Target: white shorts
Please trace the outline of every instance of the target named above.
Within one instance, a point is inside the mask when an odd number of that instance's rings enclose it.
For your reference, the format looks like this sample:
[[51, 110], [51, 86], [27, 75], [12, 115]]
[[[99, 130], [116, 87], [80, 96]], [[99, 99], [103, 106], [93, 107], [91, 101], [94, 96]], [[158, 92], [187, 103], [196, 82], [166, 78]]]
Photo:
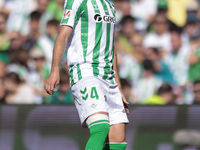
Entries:
[[88, 77], [82, 79], [75, 84], [71, 87], [72, 94], [73, 94], [76, 107], [78, 111], [82, 126], [86, 127], [86, 118], [91, 115], [98, 112], [106, 112], [110, 115], [109, 116], [110, 125], [122, 123], [129, 123], [122, 99], [121, 94], [117, 85], [118, 84], [111, 84], [103, 80], [96, 77]]

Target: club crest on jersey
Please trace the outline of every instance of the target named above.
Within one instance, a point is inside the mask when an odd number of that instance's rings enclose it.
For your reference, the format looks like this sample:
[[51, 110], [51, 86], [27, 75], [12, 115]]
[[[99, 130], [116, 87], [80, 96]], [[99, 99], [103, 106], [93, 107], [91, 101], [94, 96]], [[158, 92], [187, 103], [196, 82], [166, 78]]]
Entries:
[[64, 20], [65, 19], [69, 18], [71, 11], [72, 10], [65, 10], [64, 16]]
[[103, 16], [100, 14], [96, 13], [94, 16], [94, 21], [99, 23], [100, 22], [104, 21], [104, 22], [108, 23], [112, 23], [115, 24], [116, 22], [116, 17], [109, 16], [107, 15]]

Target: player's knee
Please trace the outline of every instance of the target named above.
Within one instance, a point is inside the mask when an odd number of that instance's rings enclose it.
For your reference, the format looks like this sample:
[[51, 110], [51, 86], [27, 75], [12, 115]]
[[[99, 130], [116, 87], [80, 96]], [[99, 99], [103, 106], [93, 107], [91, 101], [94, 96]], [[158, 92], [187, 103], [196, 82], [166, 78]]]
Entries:
[[102, 138], [104, 137], [106, 138], [109, 132], [110, 128], [108, 117], [107, 115], [103, 114], [98, 114], [94, 115], [88, 118], [86, 122], [90, 131], [91, 136], [96, 136], [94, 135], [100, 136], [100, 134]]
[[125, 138], [125, 134], [124, 137], [122, 134], [121, 136], [117, 136], [112, 138], [113, 139], [109, 139], [109, 141], [112, 141], [117, 143], [121, 143], [126, 142]]
[[89, 150], [91, 149], [98, 150], [102, 150], [105, 140], [109, 132], [110, 127], [109, 123], [108, 116], [103, 114], [96, 114], [96, 115], [89, 117], [86, 122], [90, 131], [90, 138], [86, 146], [85, 150]]

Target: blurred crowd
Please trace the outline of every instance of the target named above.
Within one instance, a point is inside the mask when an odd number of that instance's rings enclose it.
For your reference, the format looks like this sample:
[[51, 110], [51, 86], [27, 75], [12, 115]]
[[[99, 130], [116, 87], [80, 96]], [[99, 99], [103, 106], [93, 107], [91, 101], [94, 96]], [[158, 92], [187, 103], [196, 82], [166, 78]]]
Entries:
[[[115, 49], [118, 54], [118, 68], [124, 95], [131, 104], [157, 104], [161, 105], [170, 104], [200, 104], [200, 1], [194, 0], [113, 0], [116, 11], [115, 45]], [[67, 57], [67, 50], [63, 55], [60, 65], [60, 83], [58, 87], [58, 91], [51, 96], [48, 95], [44, 89], [44, 83], [50, 73], [53, 48], [57, 34], [59, 30], [59, 25], [63, 15], [63, 10], [64, 0], [1, 0], [0, 3], [0, 97], [0, 103], [15, 104], [66, 104], [73, 103], [73, 98], [70, 89], [69, 77], [66, 59]]]

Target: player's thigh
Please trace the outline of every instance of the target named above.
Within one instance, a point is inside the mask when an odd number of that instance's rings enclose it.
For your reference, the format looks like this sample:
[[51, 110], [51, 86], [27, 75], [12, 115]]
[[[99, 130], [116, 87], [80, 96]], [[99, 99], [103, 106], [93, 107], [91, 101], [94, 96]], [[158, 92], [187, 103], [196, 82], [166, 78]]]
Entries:
[[110, 130], [108, 135], [107, 142], [113, 142], [120, 143], [125, 142], [126, 125], [127, 124], [121, 123], [119, 124], [115, 124], [111, 126], [110, 125]]
[[105, 101], [105, 91], [106, 91], [104, 86], [99, 80], [94, 77], [89, 77], [91, 78], [84, 78], [79, 81], [74, 85], [72, 87], [72, 93], [74, 97], [75, 104], [77, 108], [82, 125], [85, 126], [85, 122], [88, 117], [96, 113], [102, 112], [107, 113], [108, 113], [108, 109], [107, 105]]
[[121, 94], [117, 85], [118, 84], [114, 84], [110, 86], [107, 94], [106, 95], [106, 99], [109, 110], [109, 118], [111, 127], [113, 125], [119, 126], [116, 124], [120, 124], [129, 123], [129, 122], [124, 106]]

